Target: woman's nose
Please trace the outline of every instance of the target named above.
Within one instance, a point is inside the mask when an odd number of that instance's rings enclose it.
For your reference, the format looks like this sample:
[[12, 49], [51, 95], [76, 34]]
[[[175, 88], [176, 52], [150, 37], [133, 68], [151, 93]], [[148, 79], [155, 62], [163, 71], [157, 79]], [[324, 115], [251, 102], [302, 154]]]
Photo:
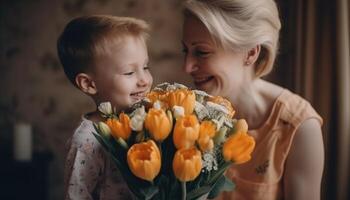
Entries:
[[188, 55], [186, 55], [184, 60], [184, 64], [183, 68], [185, 72], [189, 74], [197, 70], [198, 68], [198, 67], [195, 60], [192, 56]]

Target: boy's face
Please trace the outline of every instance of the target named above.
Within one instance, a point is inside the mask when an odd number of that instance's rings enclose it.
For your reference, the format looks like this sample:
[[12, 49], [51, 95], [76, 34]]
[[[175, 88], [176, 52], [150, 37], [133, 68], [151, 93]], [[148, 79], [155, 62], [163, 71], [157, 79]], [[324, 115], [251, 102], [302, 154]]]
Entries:
[[95, 98], [98, 104], [102, 102], [109, 101], [119, 110], [124, 109], [143, 98], [150, 89], [153, 81], [153, 79], [150, 73], [148, 65], [148, 54], [146, 45], [143, 39], [128, 36], [123, 38], [118, 45], [110, 45], [110, 53], [103, 56], [96, 61], [93, 77], [97, 91]]

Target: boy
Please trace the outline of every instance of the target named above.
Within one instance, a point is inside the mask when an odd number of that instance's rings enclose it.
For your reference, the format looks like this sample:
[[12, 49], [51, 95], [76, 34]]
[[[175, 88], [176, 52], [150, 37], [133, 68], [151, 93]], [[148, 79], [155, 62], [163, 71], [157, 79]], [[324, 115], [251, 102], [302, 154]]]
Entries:
[[131, 199], [128, 190], [116, 168], [93, 135], [93, 122], [102, 120], [97, 109], [99, 103], [109, 101], [118, 110], [122, 110], [143, 98], [150, 89], [153, 80], [148, 67], [148, 54], [146, 44], [149, 28], [145, 21], [132, 18], [101, 15], [94, 15], [77, 18], [68, 23], [58, 40], [57, 44], [58, 54], [66, 75], [77, 88], [93, 99], [96, 105], [96, 111], [84, 115], [81, 123], [67, 144], [69, 148], [65, 166], [65, 199], [99, 199], [103, 200], [112, 199]]

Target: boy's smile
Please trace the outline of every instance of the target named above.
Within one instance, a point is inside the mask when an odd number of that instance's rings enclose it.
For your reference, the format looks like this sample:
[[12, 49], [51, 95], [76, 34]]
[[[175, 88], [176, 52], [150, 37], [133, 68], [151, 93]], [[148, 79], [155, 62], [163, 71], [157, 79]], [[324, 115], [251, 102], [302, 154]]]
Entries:
[[141, 99], [145, 97], [148, 91], [139, 91], [141, 92], [132, 93], [130, 96], [134, 99], [135, 99], [136, 102], [141, 100]]

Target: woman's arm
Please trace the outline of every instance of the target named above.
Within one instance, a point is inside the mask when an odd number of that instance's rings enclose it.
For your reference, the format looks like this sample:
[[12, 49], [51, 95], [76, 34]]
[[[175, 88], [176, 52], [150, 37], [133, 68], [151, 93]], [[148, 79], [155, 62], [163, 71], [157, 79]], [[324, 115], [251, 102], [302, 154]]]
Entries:
[[319, 200], [321, 195], [321, 183], [324, 165], [324, 148], [320, 123], [316, 119], [312, 118], [303, 122], [297, 131], [286, 162], [284, 177], [284, 195], [286, 200]]

